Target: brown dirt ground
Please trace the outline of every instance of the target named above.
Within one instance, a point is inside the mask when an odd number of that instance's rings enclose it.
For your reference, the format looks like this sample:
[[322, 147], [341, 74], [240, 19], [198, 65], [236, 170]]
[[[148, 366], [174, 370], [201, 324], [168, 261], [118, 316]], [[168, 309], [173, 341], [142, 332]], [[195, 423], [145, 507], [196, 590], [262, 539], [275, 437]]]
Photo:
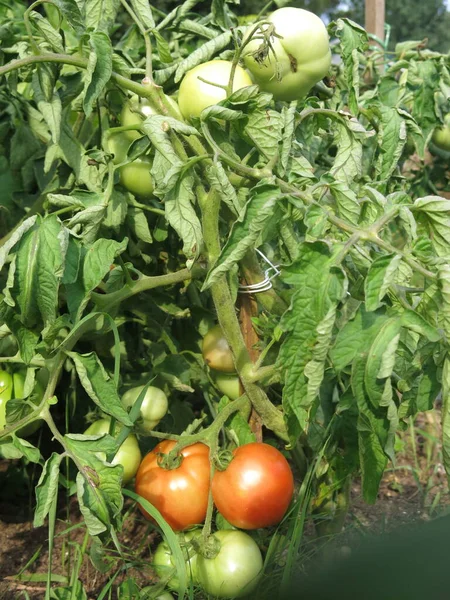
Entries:
[[[412, 445], [410, 432], [405, 432], [402, 437], [403, 448], [399, 453], [396, 468], [388, 469], [383, 479], [376, 504], [368, 506], [362, 499], [360, 482], [355, 479], [351, 492], [351, 506], [344, 531], [334, 540], [339, 547], [344, 547], [360, 534], [383, 532], [413, 521], [427, 520], [450, 509], [450, 498], [439, 445], [440, 429], [436, 416], [429, 414], [420, 416], [416, 422], [415, 451]], [[26, 591], [32, 600], [41, 600], [44, 596], [43, 589], [45, 584], [35, 580], [36, 576], [45, 576], [48, 566], [47, 527], [33, 529], [27, 509], [10, 502], [2, 502], [0, 493], [0, 600], [14, 600], [27, 597], [22, 593]], [[144, 566], [151, 556], [151, 547], [155, 545], [157, 535], [138, 513], [134, 512], [126, 520], [120, 539], [122, 546], [129, 557], [139, 557], [132, 574], [143, 582], [151, 583], [154, 578], [150, 568]], [[72, 551], [71, 561], [73, 566], [75, 559], [74, 548], [83, 544], [84, 529], [71, 529], [70, 535], [56, 536], [52, 572], [61, 575], [71, 572], [72, 566], [68, 564], [70, 547]], [[98, 572], [86, 556], [81, 569], [80, 577], [88, 593], [89, 600], [95, 600], [108, 580], [108, 576]], [[58, 514], [57, 533], [65, 532], [68, 527], [66, 510], [63, 506]], [[80, 522], [76, 502], [70, 504], [70, 525]], [[36, 552], [38, 557], [25, 570], [25, 566]], [[23, 569], [24, 573], [20, 581], [14, 578]], [[6, 467], [6, 461], [0, 462], [0, 471]]]

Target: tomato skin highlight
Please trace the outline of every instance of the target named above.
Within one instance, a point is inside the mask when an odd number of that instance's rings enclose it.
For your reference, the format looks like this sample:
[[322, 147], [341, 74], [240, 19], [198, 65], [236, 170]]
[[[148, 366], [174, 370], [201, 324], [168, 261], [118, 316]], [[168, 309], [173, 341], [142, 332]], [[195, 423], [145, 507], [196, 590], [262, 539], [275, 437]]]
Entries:
[[[197, 443], [182, 449], [179, 454], [183, 456], [182, 462], [178, 468], [168, 469], [158, 466], [159, 453], [167, 455], [177, 442], [166, 440], [157, 445], [154, 449], [145, 456], [136, 475], [135, 491], [157, 508], [169, 525], [176, 531], [180, 531], [190, 526], [204, 522], [206, 515], [210, 482], [210, 472], [209, 449], [205, 444]], [[144, 509], [140, 507], [146, 519], [152, 520], [150, 516]]]
[[212, 494], [215, 505], [225, 519], [238, 528], [250, 530], [278, 524], [284, 516], [292, 498], [294, 490], [294, 481], [292, 471], [285, 457], [275, 448], [267, 444], [254, 442], [239, 447], [233, 451], [233, 457], [227, 468], [223, 471], [215, 471], [212, 483]]
[[249, 535], [241, 531], [227, 530], [219, 530], [212, 535], [220, 542], [220, 552], [213, 558], [208, 558], [198, 555], [196, 563], [195, 574], [196, 580], [207, 593], [214, 597], [223, 598], [236, 598], [250, 593], [257, 584], [262, 570], [263, 564], [261, 553], [257, 544]]

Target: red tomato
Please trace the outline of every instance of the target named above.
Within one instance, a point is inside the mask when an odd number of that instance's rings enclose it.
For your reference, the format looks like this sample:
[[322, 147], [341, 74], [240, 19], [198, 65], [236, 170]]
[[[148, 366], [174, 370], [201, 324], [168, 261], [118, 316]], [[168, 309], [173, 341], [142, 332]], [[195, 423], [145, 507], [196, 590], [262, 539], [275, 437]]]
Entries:
[[292, 472], [286, 459], [277, 449], [267, 444], [255, 442], [243, 445], [233, 451], [233, 458], [227, 468], [223, 471], [215, 471], [212, 483], [212, 493], [215, 504], [222, 515], [233, 525], [242, 529], [253, 529], [275, 525], [281, 521], [292, 499], [294, 488], [294, 482]]
[[[174, 441], [165, 440], [157, 445], [143, 460], [136, 475], [135, 489], [138, 494], [147, 500], [160, 511], [167, 523], [176, 531], [182, 530], [192, 525], [198, 524], [204, 521], [207, 509], [210, 480], [209, 448], [200, 442], [182, 449], [180, 453], [183, 458], [180, 467], [168, 470], [158, 465], [159, 453], [168, 454], [175, 445]], [[147, 519], [152, 519], [146, 511], [141, 509]]]

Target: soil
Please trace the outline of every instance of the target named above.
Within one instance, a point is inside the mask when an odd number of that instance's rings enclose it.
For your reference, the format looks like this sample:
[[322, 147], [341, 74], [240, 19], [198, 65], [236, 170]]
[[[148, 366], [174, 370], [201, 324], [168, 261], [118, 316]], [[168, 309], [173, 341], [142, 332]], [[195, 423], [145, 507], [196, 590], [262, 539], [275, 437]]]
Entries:
[[[354, 480], [351, 491], [351, 505], [343, 533], [336, 536], [333, 545], [345, 550], [358, 537], [390, 530], [400, 525], [432, 518], [448, 511], [450, 506], [447, 481], [442, 462], [438, 417], [428, 414], [419, 417], [415, 424], [415, 436], [406, 431], [399, 441], [401, 446], [396, 466], [388, 469], [381, 484], [377, 502], [373, 505], [367, 505], [362, 498], [360, 481]], [[30, 513], [31, 502], [24, 496], [19, 503], [10, 498], [2, 502], [5, 490], [2, 485], [0, 495], [0, 600], [11, 600], [22, 599], [41, 600], [44, 596], [45, 579], [48, 568], [48, 527], [33, 528]], [[132, 569], [133, 576], [143, 584], [149, 584], [155, 581], [150, 566], [151, 550], [159, 540], [155, 531], [142, 517], [138, 511], [130, 507], [119, 541]], [[73, 572], [77, 557], [77, 550], [82, 547], [85, 533], [83, 527], [75, 527], [82, 522], [75, 500], [67, 507], [62, 506], [58, 513], [53, 561], [51, 571], [54, 576], [64, 576]], [[96, 600], [114, 571], [104, 574], [97, 570], [85, 555], [79, 574], [90, 600]], [[0, 461], [0, 475], [11, 468], [11, 461]], [[112, 546], [107, 553], [113, 559], [118, 554]], [[114, 587], [123, 581], [124, 576], [114, 580]]]

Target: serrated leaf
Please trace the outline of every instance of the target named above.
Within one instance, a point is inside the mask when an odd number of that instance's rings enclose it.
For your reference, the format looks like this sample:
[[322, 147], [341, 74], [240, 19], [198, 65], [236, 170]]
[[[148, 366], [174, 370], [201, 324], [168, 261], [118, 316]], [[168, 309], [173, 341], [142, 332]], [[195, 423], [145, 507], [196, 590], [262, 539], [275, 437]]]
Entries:
[[230, 209], [236, 216], [240, 213], [242, 206], [235, 189], [228, 178], [225, 170], [222, 164], [218, 159], [208, 168], [208, 181], [212, 187], [216, 189], [220, 195], [222, 201], [224, 201]]
[[78, 5], [83, 7], [85, 24], [85, 28], [101, 32], [107, 33], [110, 29], [116, 25], [117, 19], [117, 12], [120, 5], [120, 0], [109, 0], [107, 3], [102, 0], [85, 0]]
[[363, 148], [362, 144], [353, 134], [348, 126], [341, 123], [335, 122], [334, 142], [337, 146], [337, 151], [333, 166], [329, 173], [338, 181], [342, 181], [349, 187], [354, 186], [354, 181], [360, 178], [362, 174], [363, 159]]
[[339, 182], [330, 183], [330, 191], [336, 201], [339, 215], [351, 223], [357, 224], [359, 220], [361, 210], [361, 206], [355, 193], [350, 187], [340, 180]]
[[220, 119], [226, 121], [236, 121], [243, 118], [244, 116], [243, 112], [238, 110], [233, 110], [224, 106], [214, 104], [202, 110], [200, 117], [202, 121], [207, 121], [212, 118]]
[[405, 120], [402, 117], [397, 108], [389, 107], [377, 102], [376, 107], [380, 116], [379, 125], [379, 130], [377, 140], [380, 147], [380, 152], [375, 166], [378, 177], [383, 180], [389, 179], [396, 169], [407, 140], [407, 132]]
[[58, 493], [59, 468], [64, 455], [53, 453], [45, 463], [39, 480], [35, 489], [36, 499], [36, 506], [33, 524], [34, 527], [39, 527], [44, 525], [45, 519], [49, 512], [52, 504]]
[[109, 415], [114, 417], [126, 426], [132, 426], [132, 422], [122, 404], [113, 380], [109, 377], [97, 355], [93, 352], [89, 354], [83, 355], [73, 352], [67, 352], [68, 356], [72, 359], [75, 365], [80, 381], [86, 392], [99, 408]]
[[252, 196], [246, 205], [245, 209], [233, 226], [231, 233], [214, 267], [210, 270], [203, 286], [202, 290], [206, 290], [235, 265], [238, 261], [242, 259], [250, 247], [254, 247], [256, 242], [267, 224], [276, 214], [276, 207], [281, 195], [279, 189], [275, 186], [268, 184], [264, 184], [254, 187]]
[[69, 24], [73, 27], [76, 32], [80, 34], [84, 34], [84, 27], [80, 10], [77, 4], [76, 0], [53, 0], [53, 2], [59, 9]]
[[63, 41], [61, 35], [57, 30], [53, 28], [49, 21], [45, 18], [39, 13], [33, 10], [29, 15], [32, 19], [36, 27], [45, 41], [46, 41], [53, 51], [57, 53], [64, 53], [64, 46]]
[[90, 34], [89, 42], [91, 47], [85, 78], [85, 90], [83, 102], [83, 106], [86, 116], [89, 117], [93, 110], [93, 106], [109, 81], [112, 73], [112, 57], [113, 51], [110, 39], [107, 34], [100, 31], [97, 31]]
[[172, 63], [173, 61], [172, 55], [171, 55], [169, 43], [165, 39], [155, 28], [152, 32], [155, 38], [157, 49], [161, 62], [166, 63]]
[[390, 254], [378, 258], [374, 260], [370, 268], [364, 283], [365, 293], [365, 302], [367, 311], [376, 311], [382, 304], [382, 300], [387, 293], [390, 287], [395, 281], [396, 275], [401, 259], [401, 255], [394, 255]]
[[283, 127], [283, 133], [280, 154], [280, 165], [279, 169], [281, 177], [285, 174], [288, 167], [289, 158], [292, 153], [295, 131], [295, 119], [297, 108], [297, 102], [291, 102], [288, 108], [284, 107], [282, 111]]
[[450, 267], [449, 263], [444, 265], [441, 265], [438, 271], [438, 280], [441, 293], [442, 301], [439, 312], [439, 323], [443, 330], [448, 341], [450, 341]]

